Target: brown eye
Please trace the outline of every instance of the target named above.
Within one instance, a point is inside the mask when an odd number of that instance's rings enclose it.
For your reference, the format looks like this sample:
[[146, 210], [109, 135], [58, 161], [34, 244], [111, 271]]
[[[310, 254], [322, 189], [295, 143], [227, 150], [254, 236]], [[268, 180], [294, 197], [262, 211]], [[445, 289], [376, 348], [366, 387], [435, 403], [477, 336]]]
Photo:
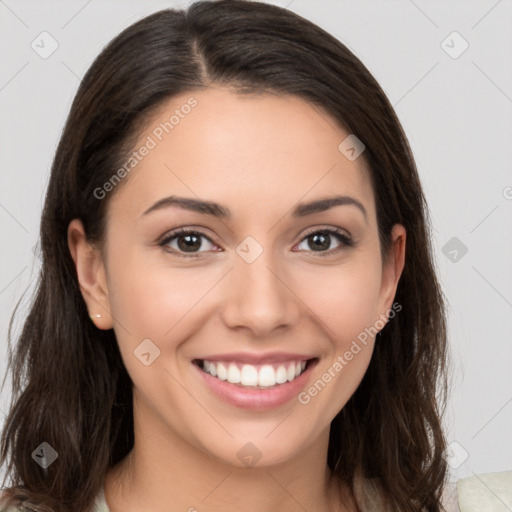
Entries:
[[[200, 253], [205, 251], [198, 251], [205, 246], [202, 239], [207, 240], [206, 246], [210, 244], [215, 247], [215, 246], [207, 236], [200, 232], [189, 230], [180, 230], [169, 234], [160, 244], [162, 246], [170, 249], [178, 255], [184, 255], [182, 253], [186, 253], [191, 256], [198, 256], [198, 252]], [[212, 249], [207, 247], [206, 251], [210, 250]]]
[[[308, 246], [304, 250], [309, 250], [313, 252], [329, 252], [330, 254], [346, 247], [352, 247], [354, 244], [350, 237], [339, 231], [331, 229], [321, 229], [308, 234], [303, 240], [299, 246], [305, 242]], [[337, 239], [339, 243], [333, 250], [332, 248], [333, 243], [332, 241], [333, 237]]]

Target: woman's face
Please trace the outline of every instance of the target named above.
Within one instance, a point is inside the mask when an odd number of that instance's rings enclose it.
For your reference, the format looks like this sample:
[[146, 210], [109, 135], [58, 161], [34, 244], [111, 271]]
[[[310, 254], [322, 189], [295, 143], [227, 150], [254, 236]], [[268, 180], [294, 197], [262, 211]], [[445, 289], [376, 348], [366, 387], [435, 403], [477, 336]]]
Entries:
[[[109, 199], [105, 250], [101, 259], [85, 258], [85, 249], [79, 249], [83, 263], [77, 266], [84, 296], [91, 314], [100, 313], [98, 328], [114, 328], [125, 366], [133, 382], [136, 434], [145, 432], [159, 439], [178, 439], [188, 449], [198, 449], [237, 466], [274, 464], [291, 459], [327, 436], [330, 422], [354, 393], [370, 362], [376, 330], [380, 330], [390, 311], [403, 264], [406, 232], [397, 224], [393, 233], [395, 244], [389, 264], [382, 265], [374, 197], [363, 161], [338, 148], [349, 134], [340, 129], [332, 118], [299, 98], [287, 96], [235, 94], [224, 88], [210, 88], [204, 91], [184, 94], [169, 101], [148, 124], [135, 147], [137, 163], [118, 184]], [[345, 198], [332, 205], [316, 202], [337, 197]], [[74, 220], [69, 233], [81, 225]], [[182, 229], [192, 233], [173, 234]]]

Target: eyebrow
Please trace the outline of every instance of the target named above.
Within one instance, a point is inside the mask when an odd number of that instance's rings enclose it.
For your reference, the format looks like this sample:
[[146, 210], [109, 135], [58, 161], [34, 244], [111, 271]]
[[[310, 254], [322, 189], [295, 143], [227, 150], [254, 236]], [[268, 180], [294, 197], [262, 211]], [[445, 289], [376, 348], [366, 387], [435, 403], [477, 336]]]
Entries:
[[[175, 196], [170, 196], [159, 200], [143, 213], [141, 217], [155, 211], [170, 207], [177, 207], [202, 214], [224, 219], [230, 219], [232, 215], [229, 209], [215, 202]], [[361, 201], [349, 196], [336, 196], [319, 199], [308, 203], [302, 203], [296, 206], [291, 215], [296, 218], [301, 218], [316, 213], [325, 211], [333, 207], [343, 205], [351, 205], [357, 207], [363, 214], [367, 223], [367, 212]]]

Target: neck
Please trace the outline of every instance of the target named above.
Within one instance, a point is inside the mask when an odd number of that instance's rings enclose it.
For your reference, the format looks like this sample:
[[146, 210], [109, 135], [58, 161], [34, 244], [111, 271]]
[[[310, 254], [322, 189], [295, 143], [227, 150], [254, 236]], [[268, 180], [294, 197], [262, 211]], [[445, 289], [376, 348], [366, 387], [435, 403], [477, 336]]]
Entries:
[[346, 489], [342, 489], [327, 467], [328, 430], [301, 452], [291, 459], [272, 466], [235, 467], [197, 448], [173, 432], [160, 421], [145, 416], [144, 421], [139, 421], [142, 411], [135, 407], [134, 420], [135, 443], [132, 451], [118, 464], [107, 472], [105, 480], [105, 496], [110, 512], [129, 512], [136, 511], [169, 512], [172, 503], [172, 510], [194, 512], [227, 512], [231, 511], [260, 512], [310, 510], [343, 512], [355, 509]]

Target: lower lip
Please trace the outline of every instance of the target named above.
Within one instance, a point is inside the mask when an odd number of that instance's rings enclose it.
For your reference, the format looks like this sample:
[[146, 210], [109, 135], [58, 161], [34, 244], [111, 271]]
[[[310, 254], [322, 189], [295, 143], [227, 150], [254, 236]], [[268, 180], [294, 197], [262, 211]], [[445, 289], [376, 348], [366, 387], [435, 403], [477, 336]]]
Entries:
[[314, 366], [316, 365], [317, 359], [309, 362], [303, 373], [292, 381], [278, 385], [275, 387], [267, 389], [244, 388], [214, 377], [200, 369], [196, 364], [192, 364], [209, 389], [224, 401], [239, 408], [262, 411], [278, 407], [288, 402], [299, 394], [304, 387]]

